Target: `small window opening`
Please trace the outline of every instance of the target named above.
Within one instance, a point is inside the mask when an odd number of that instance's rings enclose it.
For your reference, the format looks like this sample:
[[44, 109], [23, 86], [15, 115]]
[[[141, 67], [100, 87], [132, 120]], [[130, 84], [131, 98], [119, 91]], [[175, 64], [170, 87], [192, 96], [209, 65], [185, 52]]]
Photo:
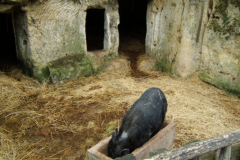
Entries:
[[87, 10], [86, 25], [86, 32], [87, 50], [90, 51], [99, 50], [103, 50], [104, 46], [104, 17], [105, 9], [89, 9]]

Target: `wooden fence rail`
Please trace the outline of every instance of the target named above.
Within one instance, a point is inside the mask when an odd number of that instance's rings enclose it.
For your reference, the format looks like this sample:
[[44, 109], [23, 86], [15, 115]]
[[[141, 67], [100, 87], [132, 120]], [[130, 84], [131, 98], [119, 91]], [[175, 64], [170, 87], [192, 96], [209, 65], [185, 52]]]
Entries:
[[240, 130], [238, 130], [233, 132], [221, 135], [217, 137], [210, 138], [202, 141], [189, 144], [179, 149], [177, 149], [164, 153], [155, 156], [150, 159], [153, 160], [169, 159], [174, 160], [183, 160], [196, 158], [196, 159], [200, 156], [206, 153], [208, 153], [212, 151], [217, 151], [216, 155], [216, 159], [219, 160], [229, 160], [231, 156], [231, 145], [240, 142]]

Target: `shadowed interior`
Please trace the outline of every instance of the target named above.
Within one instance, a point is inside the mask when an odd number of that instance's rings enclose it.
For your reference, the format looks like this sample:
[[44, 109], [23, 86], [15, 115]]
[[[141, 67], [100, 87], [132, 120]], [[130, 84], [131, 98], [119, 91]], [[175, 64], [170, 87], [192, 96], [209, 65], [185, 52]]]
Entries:
[[105, 9], [89, 9], [87, 10], [86, 25], [86, 31], [87, 49], [88, 51], [99, 50], [103, 50], [104, 42], [104, 15]]
[[137, 77], [142, 77], [147, 75], [138, 70], [137, 65], [138, 57], [141, 55], [145, 54], [145, 48], [146, 26], [146, 16], [148, 0], [130, 0], [132, 1], [126, 0], [120, 0], [119, 3], [119, 11], [120, 17], [119, 32], [120, 36], [119, 53], [121, 55], [126, 56], [130, 63], [132, 71], [132, 76]]
[[0, 22], [1, 20], [0, 27], [0, 46], [1, 50], [0, 55], [0, 71], [5, 72], [7, 72], [12, 68], [16, 66], [17, 66], [18, 61], [17, 60], [15, 43], [14, 30], [12, 21], [12, 14], [10, 13], [3, 13], [5, 14], [0, 14]]

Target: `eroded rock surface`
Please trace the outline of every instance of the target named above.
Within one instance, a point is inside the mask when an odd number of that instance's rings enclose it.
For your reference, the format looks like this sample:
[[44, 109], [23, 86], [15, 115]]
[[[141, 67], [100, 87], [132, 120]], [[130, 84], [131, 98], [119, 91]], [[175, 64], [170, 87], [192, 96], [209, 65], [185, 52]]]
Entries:
[[[229, 91], [234, 92], [240, 95], [240, 22], [238, 18], [240, 17], [239, 7], [237, 7], [233, 4], [229, 4], [226, 8], [226, 16], [223, 11], [219, 15], [218, 9], [222, 8], [215, 8], [213, 15], [208, 26], [205, 31], [202, 49], [200, 77], [203, 80], [209, 83], [216, 85], [216, 86]], [[217, 4], [217, 7], [222, 7]]]

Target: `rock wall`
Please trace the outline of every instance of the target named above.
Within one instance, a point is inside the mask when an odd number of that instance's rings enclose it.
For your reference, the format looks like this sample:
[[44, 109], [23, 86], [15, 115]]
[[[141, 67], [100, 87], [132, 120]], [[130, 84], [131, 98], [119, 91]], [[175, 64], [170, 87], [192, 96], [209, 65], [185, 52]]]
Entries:
[[27, 16], [25, 12], [23, 11], [18, 11], [16, 15], [16, 12], [13, 17], [14, 21], [15, 35], [16, 51], [17, 57], [23, 64], [23, 66], [26, 66], [25, 71], [26, 73], [27, 71], [28, 75], [32, 75], [33, 71], [32, 69], [34, 66], [34, 65], [31, 58], [31, 49], [29, 43], [29, 34], [28, 29]]
[[221, 1], [214, 4], [214, 9], [211, 18], [205, 31], [202, 48], [201, 64], [201, 68], [199, 76], [202, 80], [215, 85], [219, 87], [228, 91], [236, 93], [240, 96], [240, 2], [236, 3], [233, 3]]
[[[52, 70], [48, 71], [48, 67], [52, 62], [65, 57], [70, 57], [77, 54], [82, 55], [88, 56], [86, 45], [86, 35], [85, 31], [86, 17], [86, 10], [90, 8], [97, 8], [105, 9], [104, 44], [104, 49], [107, 54], [117, 55], [119, 42], [119, 37], [117, 27], [119, 23], [118, 8], [117, 1], [115, 0], [106, 1], [102, 0], [89, 1], [87, 0], [79, 2], [75, 2], [66, 0], [61, 1], [57, 0], [49, 0], [51, 1], [36, 2], [28, 5], [22, 8], [24, 10], [22, 14], [16, 12], [15, 16], [16, 21], [15, 23], [18, 52], [19, 57], [25, 57], [32, 64], [25, 63], [30, 70], [32, 69], [33, 76], [41, 80], [45, 79], [48, 76], [52, 75], [51, 71], [56, 71]], [[26, 34], [28, 38], [22, 35]], [[25, 27], [21, 27], [26, 23]]]
[[225, 0], [154, 0], [149, 2], [148, 6], [147, 19], [146, 53], [147, 54], [158, 58], [156, 65], [160, 70], [171, 73], [173, 75], [186, 78], [199, 73], [199, 77], [203, 80], [224, 89], [233, 91], [240, 94], [240, 48], [239, 44], [240, 30], [239, 31], [240, 23], [240, 2], [236, 0], [231, 1]]
[[[118, 0], [38, 0], [33, 3], [28, 2], [21, 6], [22, 11], [14, 10], [14, 22], [18, 57], [24, 64], [28, 72], [41, 81], [49, 77], [55, 82], [80, 76], [82, 72], [87, 75], [99, 70], [109, 56], [118, 56], [119, 38], [118, 27], [119, 23]], [[154, 0], [148, 0], [147, 15], [146, 54], [157, 58], [156, 66], [161, 70], [172, 74], [172, 75], [186, 78], [196, 74], [204, 81], [215, 85], [221, 88], [240, 94], [240, 12], [240, 0]], [[85, 26], [86, 22], [86, 11], [91, 8], [105, 9], [104, 18], [104, 50], [92, 53], [87, 51]], [[4, 4], [1, 11], [6, 12], [12, 11], [14, 7], [10, 9]]]
[[208, 19], [207, 15], [207, 11], [209, 7], [209, 1], [191, 0], [192, 1], [186, 0], [155, 0], [150, 2], [148, 6], [147, 20], [148, 29], [146, 39], [146, 52], [147, 54], [158, 58], [160, 69], [171, 73], [174, 75], [184, 77], [188, 77], [196, 73], [199, 68], [200, 62], [202, 39], [205, 27], [204, 23], [205, 24]]

